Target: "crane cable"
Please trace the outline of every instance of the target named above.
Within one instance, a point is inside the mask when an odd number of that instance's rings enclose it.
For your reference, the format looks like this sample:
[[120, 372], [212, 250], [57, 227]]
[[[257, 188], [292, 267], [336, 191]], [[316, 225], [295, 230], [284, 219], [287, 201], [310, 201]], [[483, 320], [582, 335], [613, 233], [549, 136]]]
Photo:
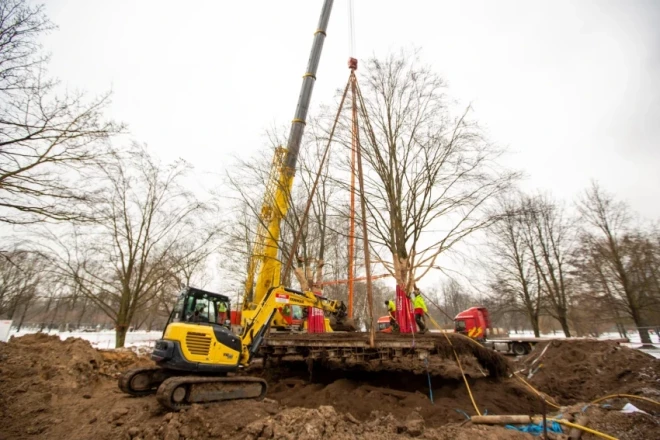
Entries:
[[293, 264], [293, 258], [297, 253], [297, 249], [302, 233], [304, 223], [305, 224], [318, 184], [321, 175], [325, 164], [334, 135], [341, 113], [347, 93], [349, 88], [350, 82], [348, 82], [344, 90], [329, 136], [328, 141], [323, 154], [320, 165], [310, 192], [300, 224], [301, 226], [296, 233], [283, 273], [288, 273]]
[[356, 45], [355, 40], [354, 9], [353, 0], [348, 0], [348, 5], [349, 27], [349, 57], [354, 58], [356, 57]]

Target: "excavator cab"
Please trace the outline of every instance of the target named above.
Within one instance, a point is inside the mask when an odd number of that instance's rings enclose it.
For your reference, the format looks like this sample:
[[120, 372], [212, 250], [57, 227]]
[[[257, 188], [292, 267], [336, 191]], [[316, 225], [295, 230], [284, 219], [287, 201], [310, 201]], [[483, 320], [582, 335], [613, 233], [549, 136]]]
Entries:
[[239, 337], [232, 332], [229, 319], [230, 313], [230, 301], [227, 296], [191, 287], [187, 287], [181, 292], [173, 309], [161, 339], [156, 342], [151, 358], [160, 366], [169, 369], [215, 373], [231, 371], [237, 367], [242, 345]]
[[223, 295], [204, 291], [199, 289], [191, 288], [186, 288], [180, 295], [168, 322], [180, 322], [197, 323], [201, 325], [219, 325], [230, 329], [230, 302], [229, 298]]

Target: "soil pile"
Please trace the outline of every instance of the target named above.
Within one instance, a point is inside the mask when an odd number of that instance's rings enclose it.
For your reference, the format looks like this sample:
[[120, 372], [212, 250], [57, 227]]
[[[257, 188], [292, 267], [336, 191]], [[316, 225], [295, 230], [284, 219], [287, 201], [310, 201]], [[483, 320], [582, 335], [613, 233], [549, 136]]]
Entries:
[[[130, 351], [112, 352], [102, 352], [95, 349], [85, 340], [73, 338], [62, 341], [58, 337], [38, 333], [11, 339], [9, 343], [0, 343], [0, 413], [7, 436], [14, 434], [18, 438], [47, 431], [52, 423], [58, 424], [68, 417], [75, 416], [76, 410], [68, 405], [73, 401], [81, 401], [82, 406], [86, 406], [97, 388], [109, 378], [114, 377], [126, 367], [151, 363]], [[72, 413], [60, 415], [63, 408]]]
[[[289, 407], [315, 408], [327, 405], [335, 407], [337, 411], [350, 414], [362, 421], [367, 421], [374, 411], [385, 411], [400, 420], [406, 420], [418, 413], [430, 427], [438, 427], [453, 422], [459, 423], [467, 420], [462, 413], [475, 414], [470, 398], [462, 381], [432, 380], [434, 403], [430, 401], [425, 377], [407, 376], [391, 377], [389, 381], [386, 374], [382, 373], [367, 382], [364, 377], [348, 376], [353, 379], [337, 379], [327, 376], [328, 383], [309, 383], [295, 379], [283, 380], [271, 386], [268, 396]], [[514, 380], [496, 380], [484, 378], [471, 381], [471, 389], [480, 411], [490, 414], [539, 414], [542, 409], [539, 399]]]
[[340, 414], [331, 406], [321, 406], [317, 409], [309, 409], [297, 408], [287, 409], [275, 415], [254, 422], [246, 426], [244, 440], [274, 439], [289, 440], [301, 440], [330, 439], [334, 440], [381, 439], [385, 440], [419, 438], [438, 440], [472, 440], [476, 438], [488, 440], [527, 440], [533, 437], [498, 427], [473, 427], [465, 428], [454, 425], [447, 426], [442, 429], [427, 429], [424, 419], [417, 413], [413, 413], [403, 422], [397, 420], [392, 415], [374, 411], [366, 422], [361, 422], [349, 413]]
[[537, 345], [524, 362], [524, 373], [528, 375], [532, 372], [531, 382], [538, 390], [557, 398], [562, 403], [588, 402], [605, 395], [620, 393], [645, 395], [654, 399], [658, 398], [657, 392], [660, 387], [660, 361], [638, 350], [627, 348], [610, 341], [582, 340], [557, 340]]
[[[435, 404], [430, 403], [425, 386], [426, 376], [365, 372], [342, 378], [335, 370], [315, 371], [316, 383], [308, 383], [297, 370], [271, 378], [269, 396], [262, 401], [233, 401], [171, 413], [164, 410], [154, 397], [132, 398], [120, 392], [115, 377], [121, 370], [151, 362], [127, 350], [98, 351], [81, 339], [61, 340], [55, 336], [29, 335], [0, 344], [0, 433], [2, 440], [64, 438], [72, 440], [94, 439], [99, 440], [121, 439], [125, 440], [262, 439], [404, 439], [421, 438], [433, 440], [532, 440], [532, 436], [503, 428], [472, 425], [456, 409], [474, 414], [465, 386], [459, 381], [434, 378], [432, 385]], [[481, 411], [490, 414], [533, 414], [539, 412], [538, 401], [515, 381], [483, 378], [470, 380], [474, 396]], [[589, 425], [625, 440], [659, 438], [656, 420], [647, 415], [610, 413], [598, 408], [588, 410], [593, 422]]]

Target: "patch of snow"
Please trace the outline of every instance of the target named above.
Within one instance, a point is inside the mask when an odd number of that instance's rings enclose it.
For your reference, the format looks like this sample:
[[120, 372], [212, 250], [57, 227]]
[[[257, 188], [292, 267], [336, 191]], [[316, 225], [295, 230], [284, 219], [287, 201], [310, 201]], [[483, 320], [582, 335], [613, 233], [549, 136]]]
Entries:
[[[115, 346], [115, 340], [116, 334], [114, 330], [99, 331], [89, 332], [71, 331], [60, 332], [55, 329], [50, 331], [43, 331], [43, 333], [59, 336], [63, 340], [70, 338], [79, 338], [87, 340], [94, 348], [101, 349], [113, 349]], [[156, 340], [160, 339], [162, 335], [162, 331], [135, 331], [126, 333], [125, 347], [153, 347]], [[37, 333], [37, 330], [33, 329], [22, 330], [17, 333], [14, 328], [9, 336], [22, 336], [28, 334]]]

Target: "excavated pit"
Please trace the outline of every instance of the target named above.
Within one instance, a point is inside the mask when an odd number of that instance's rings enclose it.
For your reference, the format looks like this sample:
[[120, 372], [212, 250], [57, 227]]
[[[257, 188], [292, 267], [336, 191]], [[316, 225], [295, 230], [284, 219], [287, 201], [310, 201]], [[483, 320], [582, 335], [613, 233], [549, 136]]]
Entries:
[[[97, 351], [86, 341], [78, 339], [61, 340], [57, 337], [36, 334], [13, 339], [0, 345], [0, 439], [124, 439], [128, 440], [259, 439], [401, 439], [422, 438], [434, 440], [532, 440], [532, 436], [498, 427], [466, 424], [465, 416], [457, 411], [475, 414], [463, 381], [443, 376], [431, 375], [434, 404], [429, 399], [428, 376], [407, 371], [378, 371], [330, 369], [315, 361], [311, 379], [306, 362], [286, 362], [260, 370], [257, 365], [249, 374], [263, 375], [270, 383], [269, 395], [262, 401], [233, 401], [205, 407], [195, 406], [186, 411], [175, 413], [165, 411], [153, 396], [133, 398], [121, 393], [115, 381], [119, 372], [137, 365], [150, 365], [151, 361], [126, 350]], [[468, 379], [480, 412], [491, 414], [533, 414], [539, 411], [539, 400], [518, 382], [506, 377], [498, 379], [476, 375]], [[619, 413], [624, 401], [612, 401], [609, 409], [579, 404], [563, 411], [565, 415], [586, 411], [590, 418], [589, 425], [622, 440], [660, 438], [658, 419], [650, 408], [651, 415]], [[548, 364], [561, 375], [569, 369], [583, 369], [600, 347], [580, 347], [587, 355], [583, 357], [570, 354], [578, 346], [568, 347], [562, 344], [546, 352]], [[637, 380], [638, 391], [657, 389], [657, 381], [642, 371]], [[636, 353], [616, 350], [615, 358], [606, 357], [603, 361], [615, 371], [614, 360]], [[658, 362], [639, 358], [655, 369]], [[575, 362], [559, 361], [562, 355], [570, 357]], [[595, 436], [584, 434], [582, 440], [594, 440]], [[625, 367], [636, 369], [638, 364]]]
[[[349, 413], [361, 421], [367, 421], [373, 411], [387, 411], [400, 420], [405, 420], [418, 413], [429, 427], [439, 427], [449, 423], [466, 421], [462, 411], [469, 414], [476, 414], [462, 378], [457, 379], [430, 375], [431, 388], [428, 375], [408, 372], [345, 370], [316, 366], [310, 374], [307, 362], [289, 362], [284, 366], [263, 370], [270, 387], [267, 396], [289, 407], [315, 408], [325, 405], [333, 406], [339, 413]], [[493, 414], [539, 414], [542, 409], [540, 400], [515, 380], [507, 378], [497, 379], [483, 377], [469, 379], [470, 388], [482, 412]], [[433, 403], [430, 399], [432, 389]]]

